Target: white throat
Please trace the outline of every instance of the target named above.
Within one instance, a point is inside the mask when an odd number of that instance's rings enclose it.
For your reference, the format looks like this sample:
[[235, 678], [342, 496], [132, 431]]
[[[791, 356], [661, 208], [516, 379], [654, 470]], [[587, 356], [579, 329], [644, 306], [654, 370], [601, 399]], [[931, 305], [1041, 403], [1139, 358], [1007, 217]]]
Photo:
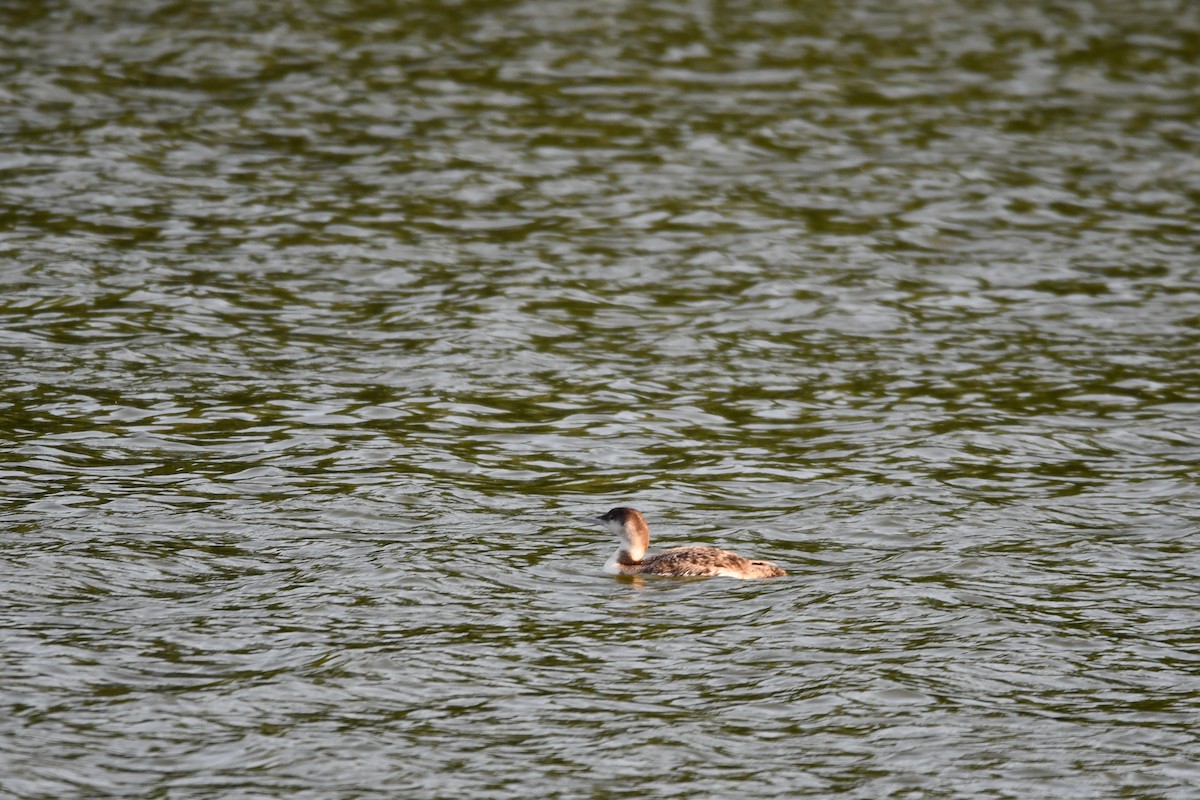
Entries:
[[619, 547], [612, 555], [605, 564], [604, 567], [605, 572], [609, 574], [620, 574], [620, 567], [618, 564], [618, 560], [624, 549], [623, 547]]

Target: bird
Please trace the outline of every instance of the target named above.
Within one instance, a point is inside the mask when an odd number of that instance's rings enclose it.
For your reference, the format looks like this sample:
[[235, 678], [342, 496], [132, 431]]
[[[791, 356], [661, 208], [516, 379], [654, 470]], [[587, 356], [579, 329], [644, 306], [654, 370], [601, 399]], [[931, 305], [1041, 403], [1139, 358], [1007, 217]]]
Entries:
[[617, 575], [642, 575], [647, 574], [686, 577], [720, 576], [744, 579], [778, 577], [787, 575], [785, 570], [768, 561], [748, 559], [733, 552], [705, 546], [690, 546], [671, 548], [657, 554], [646, 556], [650, 536], [648, 526], [641, 512], [633, 508], [617, 507], [598, 517], [586, 517], [581, 520], [604, 525], [621, 539], [617, 550], [605, 565], [606, 572]]

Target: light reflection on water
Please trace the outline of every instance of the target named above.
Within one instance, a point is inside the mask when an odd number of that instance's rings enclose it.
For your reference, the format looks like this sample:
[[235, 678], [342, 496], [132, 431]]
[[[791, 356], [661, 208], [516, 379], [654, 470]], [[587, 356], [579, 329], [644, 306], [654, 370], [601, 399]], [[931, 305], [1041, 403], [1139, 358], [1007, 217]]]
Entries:
[[[286, 11], [230, 1], [211, 17], [202, 7], [57, 4], [4, 11], [0, 151], [3, 531], [3, 793], [14, 796], [635, 796], [1189, 797], [1198, 778], [1195, 533], [1200, 516], [1196, 237], [1196, 9], [1180, 2], [1027, 6], [731, 4], [294, 5]], [[780, 562], [793, 576], [776, 582], [612, 580], [599, 570], [614, 543], [571, 519], [623, 502], [646, 510], [658, 545], [713, 543]]]

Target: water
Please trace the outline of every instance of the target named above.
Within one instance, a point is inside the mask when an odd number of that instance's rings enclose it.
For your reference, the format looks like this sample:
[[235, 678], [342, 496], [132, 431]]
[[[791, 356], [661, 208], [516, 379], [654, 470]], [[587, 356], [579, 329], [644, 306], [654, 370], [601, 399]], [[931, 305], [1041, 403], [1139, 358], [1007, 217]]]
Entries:
[[[0, 464], [4, 490], [0, 508], [0, 795], [7, 797], [820, 797], [1187, 798], [1200, 780], [1200, 611], [1196, 546], [1200, 507], [1200, 238], [1200, 11], [1181, 2], [968, 3], [599, 2], [585, 3], [60, 2], [0, 6]], [[616, 542], [571, 520], [623, 503], [645, 510], [657, 545], [710, 543], [781, 563], [792, 576], [774, 582], [617, 580], [600, 571]]]

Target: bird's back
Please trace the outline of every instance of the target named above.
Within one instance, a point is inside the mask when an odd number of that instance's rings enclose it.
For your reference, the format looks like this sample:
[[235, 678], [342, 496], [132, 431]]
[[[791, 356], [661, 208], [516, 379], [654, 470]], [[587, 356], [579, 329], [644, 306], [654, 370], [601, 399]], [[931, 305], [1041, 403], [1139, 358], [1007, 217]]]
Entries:
[[682, 577], [705, 576], [725, 576], [743, 578], [761, 578], [785, 576], [787, 572], [770, 562], [748, 559], [732, 552], [711, 547], [692, 546], [668, 549], [658, 554], [647, 557], [640, 562], [637, 572], [643, 574], [673, 575]]

